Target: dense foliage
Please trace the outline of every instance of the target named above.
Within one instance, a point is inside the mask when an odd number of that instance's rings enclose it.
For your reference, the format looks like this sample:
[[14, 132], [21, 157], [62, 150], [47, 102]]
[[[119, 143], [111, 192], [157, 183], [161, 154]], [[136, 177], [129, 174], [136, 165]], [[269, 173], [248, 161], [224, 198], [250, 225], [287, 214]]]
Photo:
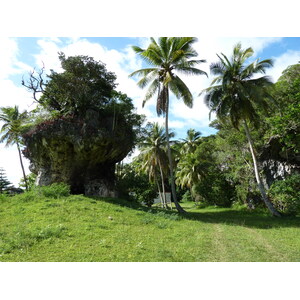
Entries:
[[[45, 76], [42, 69], [38, 74], [31, 73], [26, 83], [23, 80], [23, 85], [29, 89], [33, 94], [34, 98], [38, 104], [37, 108], [31, 112], [31, 123], [35, 128], [48, 126], [49, 120], [66, 119], [90, 120], [95, 115], [94, 111], [101, 116], [112, 116], [113, 119], [112, 130], [117, 130], [119, 123], [135, 130], [132, 138], [136, 138], [139, 133], [139, 129], [144, 119], [144, 117], [135, 113], [135, 109], [130, 98], [125, 94], [116, 90], [116, 75], [108, 71], [103, 63], [99, 61], [95, 61], [92, 57], [82, 55], [66, 57], [64, 53], [59, 53], [59, 57], [63, 71], [58, 73], [52, 70], [50, 74]], [[28, 127], [27, 132], [32, 129]], [[40, 97], [36, 96], [41, 93]]]
[[298, 175], [293, 175], [288, 177], [284, 180], [280, 180], [273, 183], [269, 191], [269, 193], [274, 203], [278, 210], [287, 215], [297, 215], [300, 211], [300, 174], [296, 174]]
[[[273, 94], [276, 102], [273, 113], [268, 119], [270, 136], [276, 137], [282, 145], [282, 149], [287, 153], [286, 159], [295, 160], [295, 156], [300, 157], [300, 106], [300, 64], [296, 64], [288, 67], [282, 74], [275, 86]], [[287, 157], [289, 153], [292, 157]]]
[[117, 184], [119, 192], [120, 197], [128, 200], [135, 201], [145, 204], [150, 208], [154, 202], [154, 198], [156, 198], [157, 194], [157, 190], [155, 185], [149, 180], [147, 175], [138, 171], [138, 164], [131, 164], [119, 165], [117, 169]]

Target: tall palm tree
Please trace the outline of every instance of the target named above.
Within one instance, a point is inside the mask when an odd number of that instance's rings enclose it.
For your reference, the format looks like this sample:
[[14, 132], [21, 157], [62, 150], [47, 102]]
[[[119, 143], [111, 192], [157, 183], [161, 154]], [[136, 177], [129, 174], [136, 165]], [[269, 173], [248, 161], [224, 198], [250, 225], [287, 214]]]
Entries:
[[156, 94], [157, 98], [156, 110], [158, 115], [165, 115], [165, 125], [167, 140], [167, 147], [169, 163], [171, 187], [173, 199], [176, 207], [179, 212], [185, 212], [179, 204], [177, 200], [176, 193], [173, 170], [173, 166], [170, 147], [169, 138], [168, 120], [169, 114], [169, 95], [170, 91], [179, 99], [183, 99], [184, 103], [191, 108], [193, 104], [193, 97], [190, 91], [186, 85], [177, 74], [196, 75], [207, 75], [204, 71], [197, 69], [196, 65], [206, 61], [194, 59], [199, 54], [193, 49], [193, 45], [198, 39], [191, 37], [160, 37], [157, 42], [154, 38], [150, 38], [151, 42], [147, 49], [143, 49], [137, 46], [132, 47], [135, 52], [147, 63], [152, 67], [137, 70], [128, 76], [133, 76], [137, 75], [141, 77], [137, 84], [142, 88], [149, 86], [143, 102], [143, 105]]
[[210, 70], [212, 74], [217, 76], [212, 82], [210, 87], [204, 90], [205, 94], [205, 102], [211, 111], [215, 112], [218, 118], [221, 120], [229, 119], [234, 127], [238, 129], [240, 124], [243, 125], [249, 144], [250, 151], [253, 159], [254, 171], [257, 183], [264, 202], [267, 207], [274, 216], [280, 216], [279, 212], [273, 206], [267, 196], [262, 182], [259, 173], [256, 155], [248, 124], [249, 123], [258, 124], [258, 116], [256, 109], [260, 108], [265, 110], [268, 106], [267, 100], [272, 98], [269, 93], [269, 87], [273, 84], [268, 76], [256, 77], [257, 74], [261, 73], [265, 74], [266, 69], [273, 66], [273, 61], [270, 59], [262, 60], [256, 59], [253, 63], [246, 64], [246, 60], [254, 54], [253, 48], [242, 49], [240, 42], [233, 48], [233, 54], [230, 61], [225, 54], [218, 55], [219, 61], [210, 65]]
[[[139, 156], [143, 162], [141, 166], [142, 170], [147, 172], [150, 180], [153, 179], [157, 181], [159, 177], [161, 178], [162, 196], [161, 196], [163, 207], [167, 207], [166, 199], [165, 194], [165, 180], [168, 169], [167, 163], [168, 159], [166, 151], [166, 136], [164, 128], [157, 123], [154, 123], [149, 126], [148, 130], [147, 135], [143, 141], [139, 145], [141, 152]], [[174, 133], [170, 131], [169, 136], [174, 138]], [[159, 184], [157, 183], [159, 191], [160, 192]]]
[[23, 174], [26, 190], [28, 190], [28, 185], [26, 176], [23, 164], [21, 152], [20, 147], [20, 138], [23, 124], [27, 118], [27, 111], [20, 113], [17, 105], [14, 107], [0, 107], [0, 121], [4, 122], [0, 132], [2, 135], [0, 139], [0, 143], [6, 142], [6, 147], [16, 144], [18, 150], [20, 162]]

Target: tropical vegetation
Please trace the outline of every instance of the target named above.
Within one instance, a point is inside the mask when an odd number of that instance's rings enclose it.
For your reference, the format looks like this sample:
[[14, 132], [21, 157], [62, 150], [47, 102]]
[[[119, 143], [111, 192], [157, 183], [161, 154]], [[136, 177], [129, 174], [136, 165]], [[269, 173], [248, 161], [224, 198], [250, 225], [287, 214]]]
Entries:
[[[34, 111], [21, 113], [17, 107], [0, 107], [1, 131], [0, 141], [8, 146], [16, 144], [23, 173], [20, 186], [25, 192], [19, 195], [8, 180], [4, 169], [0, 168], [0, 201], [1, 205], [0, 260], [7, 261], [238, 261], [299, 261], [300, 171], [300, 63], [289, 66], [275, 83], [264, 74], [274, 64], [271, 59], [253, 59], [254, 52], [251, 47], [243, 49], [241, 43], [234, 46], [231, 58], [222, 53], [217, 55], [217, 61], [210, 65], [212, 84], [203, 91], [205, 103], [216, 117], [209, 125], [217, 131], [207, 137], [191, 127], [185, 137], [176, 139], [176, 132], [169, 128], [170, 93], [192, 108], [193, 96], [180, 75], [207, 75], [196, 66], [202, 62], [193, 47], [196, 38], [163, 38], [151, 39], [146, 50], [133, 45], [134, 52], [150, 66], [134, 71], [130, 76], [139, 76], [138, 87], [147, 88], [143, 104], [155, 96], [157, 114], [164, 117], [164, 126], [159, 123], [144, 123], [145, 117], [136, 113], [131, 98], [116, 89], [116, 76], [105, 68], [104, 64], [86, 56], [65, 57], [62, 52], [59, 56], [64, 72], [44, 75], [44, 70], [32, 72], [24, 85], [31, 91], [38, 105]], [[65, 122], [77, 135], [59, 138], [69, 147], [85, 153], [94, 147], [93, 139], [99, 139], [103, 156], [99, 164], [100, 151], [93, 152], [94, 166], [81, 162], [80, 171], [85, 167], [93, 172], [84, 180], [93, 182], [98, 174], [111, 178], [118, 193], [117, 198], [84, 196], [82, 190], [74, 190], [68, 182], [62, 180], [45, 186], [36, 186], [37, 174], [25, 174], [21, 155], [28, 155], [25, 145], [26, 138], [48, 130], [52, 138], [52, 128], [62, 128]], [[138, 154], [127, 164], [118, 156], [104, 156], [116, 153], [117, 145], [122, 138], [121, 148], [125, 148], [126, 138], [131, 140], [127, 153], [136, 150]], [[114, 140], [110, 145], [103, 132], [92, 123], [102, 122]], [[57, 150], [63, 162], [67, 160], [57, 141], [51, 151]], [[128, 126], [128, 136], [116, 135]], [[45, 135], [41, 135], [40, 143], [47, 149]], [[76, 171], [70, 178], [81, 181]], [[86, 131], [89, 141], [80, 139]], [[171, 202], [166, 201], [169, 194], [173, 196]], [[61, 163], [55, 171], [60, 172]], [[172, 210], [174, 202], [177, 212]]]

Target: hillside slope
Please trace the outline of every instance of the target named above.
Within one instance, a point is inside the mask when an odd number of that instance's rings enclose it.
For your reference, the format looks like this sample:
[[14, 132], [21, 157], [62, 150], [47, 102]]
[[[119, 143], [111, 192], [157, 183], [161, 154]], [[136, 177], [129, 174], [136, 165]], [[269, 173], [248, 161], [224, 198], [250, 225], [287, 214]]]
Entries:
[[263, 214], [217, 208], [197, 209], [186, 206], [188, 214], [182, 218], [175, 211], [167, 212], [156, 209], [151, 210], [133, 203], [118, 199], [98, 199], [75, 195], [58, 199], [46, 198], [35, 199], [22, 195], [11, 198], [0, 200], [0, 261], [88, 261], [92, 262], [133, 261], [300, 261], [300, 218], [287, 218], [277, 219]]

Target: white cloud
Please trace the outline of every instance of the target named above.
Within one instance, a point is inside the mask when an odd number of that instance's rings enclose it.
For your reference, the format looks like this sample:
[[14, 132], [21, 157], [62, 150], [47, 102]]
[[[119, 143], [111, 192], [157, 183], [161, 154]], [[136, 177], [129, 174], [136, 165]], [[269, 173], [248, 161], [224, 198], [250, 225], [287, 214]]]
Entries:
[[24, 87], [20, 86], [16, 86], [14, 82], [12, 80], [7, 79], [3, 80], [0, 80], [0, 87], [1, 93], [0, 106], [2, 107], [18, 105], [20, 111], [26, 110], [30, 110], [35, 107], [35, 105], [33, 101], [32, 96]]
[[300, 50], [298, 51], [288, 50], [288, 51], [281, 55], [277, 57], [273, 57], [274, 61], [275, 61], [274, 66], [268, 73], [271, 75], [274, 81], [275, 83], [282, 74], [282, 70], [283, 72], [287, 67], [291, 65], [296, 64], [300, 61]]
[[[18, 187], [18, 184], [23, 175], [20, 163], [18, 151], [15, 145], [10, 147], [4, 147], [4, 144], [0, 144], [0, 167], [2, 167], [6, 172], [7, 177], [9, 181], [13, 183], [14, 186]], [[26, 174], [29, 174], [29, 160], [23, 158], [23, 162]]]

